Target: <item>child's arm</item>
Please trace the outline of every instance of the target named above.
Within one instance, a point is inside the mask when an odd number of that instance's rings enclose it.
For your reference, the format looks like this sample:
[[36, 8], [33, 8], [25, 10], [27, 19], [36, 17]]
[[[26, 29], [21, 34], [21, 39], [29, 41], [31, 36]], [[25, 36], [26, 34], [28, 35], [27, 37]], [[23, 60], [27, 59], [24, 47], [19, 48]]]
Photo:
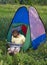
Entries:
[[12, 37], [11, 42], [14, 43], [15, 43], [13, 36]]
[[22, 41], [24, 44], [25, 40], [25, 36], [22, 37]]

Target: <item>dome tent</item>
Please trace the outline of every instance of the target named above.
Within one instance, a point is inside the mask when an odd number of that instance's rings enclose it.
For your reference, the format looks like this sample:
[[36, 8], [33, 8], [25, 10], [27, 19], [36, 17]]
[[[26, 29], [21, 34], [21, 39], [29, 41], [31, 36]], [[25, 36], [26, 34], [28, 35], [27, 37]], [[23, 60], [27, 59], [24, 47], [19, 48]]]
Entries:
[[[43, 42], [45, 39], [46, 38], [45, 30], [43, 25], [39, 25], [43, 27], [41, 29], [43, 29], [43, 31], [39, 34], [35, 32], [38, 32], [39, 27], [38, 29], [36, 28], [37, 30], [36, 30], [34, 32], [32, 31], [32, 25], [33, 25], [33, 30], [34, 30], [34, 25], [33, 24], [37, 25], [37, 23], [35, 24], [34, 21], [37, 21], [36, 18], [34, 17], [34, 15], [31, 14], [33, 13], [37, 15], [38, 18], [38, 20], [41, 20], [39, 19], [38, 14], [36, 14], [35, 10], [36, 11], [34, 8], [32, 8], [31, 9], [29, 8], [29, 12], [26, 7], [23, 6], [18, 9], [17, 12], [15, 13], [14, 18], [13, 18], [10, 27], [9, 26], [8, 35], [7, 35], [7, 40], [8, 42], [11, 42], [11, 36], [12, 36], [12, 32], [13, 30], [17, 29], [21, 34], [24, 34], [26, 38], [26, 40], [22, 48], [23, 50], [27, 50], [30, 47], [30, 44], [32, 46], [33, 49], [37, 49], [37, 48], [40, 45], [40, 42]], [[38, 34], [38, 35], [35, 37], [34, 33], [36, 34]], [[32, 33], [33, 33], [33, 37], [32, 37]], [[32, 11], [32, 9], [34, 10]], [[30, 13], [30, 12], [32, 12]], [[31, 16], [33, 16], [31, 17]], [[42, 22], [41, 23], [42, 24]], [[36, 41], [38, 41], [36, 42]], [[31, 23], [32, 22], [32, 23]], [[44, 32], [44, 33], [43, 33]], [[35, 38], [34, 37], [35, 37]], [[35, 40], [35, 41], [34, 41]], [[32, 41], [32, 42], [31, 41]]]

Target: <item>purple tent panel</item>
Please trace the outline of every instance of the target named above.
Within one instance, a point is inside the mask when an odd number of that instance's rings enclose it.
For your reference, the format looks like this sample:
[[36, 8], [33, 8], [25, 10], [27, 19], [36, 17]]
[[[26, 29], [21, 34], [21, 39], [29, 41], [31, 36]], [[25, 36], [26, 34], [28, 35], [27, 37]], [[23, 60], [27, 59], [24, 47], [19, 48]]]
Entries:
[[[29, 17], [30, 25], [31, 35], [32, 43], [33, 47], [37, 47], [35, 46], [40, 44], [39, 43], [44, 40], [45, 37], [45, 30], [41, 20], [40, 19], [37, 12], [35, 8], [31, 7], [29, 9]], [[42, 40], [42, 39], [43, 39], [43, 40]]]

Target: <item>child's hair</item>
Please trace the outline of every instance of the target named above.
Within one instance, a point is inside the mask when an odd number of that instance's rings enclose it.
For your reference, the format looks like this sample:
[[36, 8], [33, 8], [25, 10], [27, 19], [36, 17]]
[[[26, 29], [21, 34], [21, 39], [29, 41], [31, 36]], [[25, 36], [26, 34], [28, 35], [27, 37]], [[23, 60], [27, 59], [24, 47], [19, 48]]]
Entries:
[[13, 30], [12, 34], [14, 37], [14, 33], [15, 34], [19, 35], [19, 32], [17, 30]]

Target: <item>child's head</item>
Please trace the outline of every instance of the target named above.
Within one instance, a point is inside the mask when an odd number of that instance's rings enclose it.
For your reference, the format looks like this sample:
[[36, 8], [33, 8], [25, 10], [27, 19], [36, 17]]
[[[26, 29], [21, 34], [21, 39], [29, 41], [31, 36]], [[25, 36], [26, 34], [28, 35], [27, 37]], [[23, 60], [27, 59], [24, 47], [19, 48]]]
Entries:
[[16, 37], [20, 34], [19, 33], [17, 30], [14, 30], [12, 33], [13, 36]]

